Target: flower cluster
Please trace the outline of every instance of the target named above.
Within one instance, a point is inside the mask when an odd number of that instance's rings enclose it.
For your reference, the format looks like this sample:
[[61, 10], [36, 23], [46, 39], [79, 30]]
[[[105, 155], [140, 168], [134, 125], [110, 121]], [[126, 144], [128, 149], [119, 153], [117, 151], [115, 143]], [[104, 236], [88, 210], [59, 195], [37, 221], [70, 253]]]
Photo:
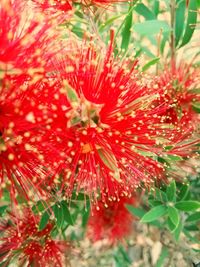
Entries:
[[[132, 219], [125, 207], [126, 204], [134, 204], [133, 192], [139, 187], [148, 187], [166, 180], [169, 173], [176, 173], [183, 159], [195, 156], [195, 146], [199, 141], [199, 130], [196, 125], [199, 120], [197, 112], [199, 101], [198, 90], [199, 74], [189, 66], [183, 65], [170, 69], [166, 68], [163, 74], [157, 75], [149, 86], [139, 69], [139, 60], [125, 55], [115, 55], [115, 32], [111, 30], [110, 40], [107, 46], [101, 44], [92, 36], [89, 41], [86, 33], [84, 40], [79, 40], [71, 33], [68, 40], [64, 39], [65, 22], [72, 14], [73, 6], [81, 2], [86, 9], [89, 5], [105, 6], [118, 1], [98, 0], [85, 1], [49, 0], [2, 0], [0, 4], [0, 155], [0, 179], [1, 195], [6, 189], [10, 194], [12, 203], [16, 204], [21, 201], [30, 201], [46, 200], [63, 196], [69, 200], [75, 191], [87, 194], [93, 205], [99, 207], [93, 214], [89, 221], [90, 237], [95, 240], [108, 236], [113, 243], [129, 233]], [[37, 266], [62, 266], [61, 254], [64, 248], [62, 242], [55, 241], [49, 236], [53, 226], [50, 222], [42, 231], [38, 231], [39, 217], [32, 214], [30, 210], [24, 209], [22, 217], [11, 212], [11, 223], [2, 224], [1, 230], [5, 232], [5, 237], [1, 240], [0, 255], [7, 265], [14, 256], [20, 252], [19, 261], [21, 265], [25, 264]], [[125, 221], [123, 229], [119, 225], [122, 216]], [[170, 166], [172, 158], [176, 158], [172, 169]], [[61, 191], [56, 195], [57, 190]]]
[[178, 66], [174, 66], [170, 69], [166, 67], [163, 73], [160, 74], [153, 82], [155, 88], [161, 88], [163, 97], [165, 101], [169, 103], [169, 108], [166, 113], [167, 117], [167, 121], [172, 122], [173, 124], [178, 122], [183, 115], [188, 117], [189, 123], [194, 123], [198, 120], [198, 116], [194, 109], [193, 104], [200, 102], [198, 91], [199, 81], [200, 77], [199, 76], [199, 70], [194, 68], [190, 65], [182, 62]]
[[8, 221], [1, 221], [0, 229], [0, 233], [3, 232], [3, 236], [0, 240], [0, 258], [4, 265], [2, 266], [8, 266], [11, 260], [15, 259], [18, 266], [33, 266], [37, 267], [48, 266], [55, 267], [59, 266], [63, 267], [64, 255], [69, 249], [69, 246], [66, 242], [62, 241], [53, 240], [50, 234], [54, 226], [50, 221], [43, 230], [38, 230], [39, 225], [40, 217], [36, 215], [34, 215], [30, 209], [25, 208], [21, 216], [15, 212], [10, 214]]
[[[76, 50], [56, 60], [56, 73], [51, 76], [51, 91], [58, 103], [53, 100], [53, 108], [55, 120], [52, 121], [52, 127], [56, 133], [57, 140], [56, 145], [63, 156], [59, 168], [62, 172], [61, 186], [69, 198], [74, 189], [78, 191], [82, 190], [95, 200], [98, 198], [98, 192], [102, 195], [104, 191], [111, 197], [117, 197], [127, 195], [142, 184], [148, 186], [157, 181], [165, 179], [165, 166], [156, 159], [160, 158], [169, 159], [171, 155], [188, 156], [193, 149], [191, 144], [197, 143], [198, 139], [193, 140], [193, 125], [188, 123], [188, 119], [185, 115], [175, 124], [168, 120], [168, 113], [172, 105], [163, 95], [162, 87], [156, 90], [148, 87], [141, 78], [137, 68], [138, 62], [128, 59], [114, 58], [113, 43], [114, 33], [111, 32], [110, 46], [105, 50], [104, 55], [99, 52], [92, 42], [88, 45], [77, 46]], [[55, 179], [51, 179], [49, 183], [50, 189], [59, 180], [56, 174]], [[183, 142], [187, 139], [191, 139], [186, 146]]]
[[94, 206], [94, 208], [88, 222], [88, 229], [87, 233], [89, 238], [93, 241], [97, 241], [103, 239], [107, 239], [109, 242], [114, 243], [128, 236], [132, 232], [133, 216], [127, 211], [126, 205], [135, 205], [137, 201], [135, 197], [128, 198], [123, 196], [121, 199], [108, 201], [107, 199], [107, 204], [101, 200], [98, 201], [98, 208]]
[[35, 194], [41, 193], [40, 184], [44, 176], [49, 174], [48, 170], [44, 168], [48, 160], [45, 156], [49, 153], [49, 150], [53, 151], [47, 137], [51, 133], [46, 131], [48, 118], [46, 111], [42, 105], [42, 96], [43, 92], [39, 91], [36, 84], [44, 75], [45, 71], [44, 67], [47, 63], [51, 53], [45, 50], [52, 46], [54, 42], [48, 42], [59, 35], [55, 32], [53, 35], [52, 22], [47, 18], [43, 19], [37, 12], [33, 18], [33, 14], [28, 14], [28, 7], [25, 1], [12, 0], [2, 1], [0, 7], [0, 22], [2, 30], [0, 31], [1, 47], [0, 60], [1, 76], [0, 99], [0, 174], [1, 188], [8, 187], [11, 195], [12, 201], [16, 199], [16, 191], [23, 193], [29, 198], [31, 189], [38, 189]]

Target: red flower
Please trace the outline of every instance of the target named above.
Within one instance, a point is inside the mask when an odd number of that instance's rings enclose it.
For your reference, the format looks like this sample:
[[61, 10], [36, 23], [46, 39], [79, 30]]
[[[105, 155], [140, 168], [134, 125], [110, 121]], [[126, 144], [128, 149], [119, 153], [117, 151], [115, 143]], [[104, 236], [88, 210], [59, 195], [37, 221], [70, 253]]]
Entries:
[[62, 11], [67, 12], [71, 10], [72, 10], [72, 5], [71, 1], [65, 0], [31, 0], [36, 3], [37, 3], [37, 5], [41, 8], [42, 8], [43, 11], [47, 10], [51, 10], [50, 9], [55, 13], [57, 11]]
[[0, 175], [1, 189], [7, 186], [10, 192], [12, 200], [15, 200], [17, 192], [24, 195], [28, 200], [31, 196], [32, 199], [39, 198], [45, 194], [41, 185], [46, 176], [50, 174], [50, 170], [53, 166], [53, 160], [56, 160], [56, 156], [60, 153], [54, 149], [50, 141], [50, 137], [52, 133], [51, 129], [48, 129], [48, 120], [49, 122], [48, 112], [42, 102], [43, 91], [38, 88], [36, 83], [33, 83], [21, 76], [13, 77], [9, 77], [2, 80], [0, 91]]
[[92, 210], [88, 223], [88, 227], [87, 231], [88, 235], [91, 240], [96, 241], [103, 239], [107, 239], [112, 243], [119, 241], [126, 237], [131, 233], [133, 225], [132, 226], [133, 221], [133, 217], [127, 209], [126, 204], [130, 205], [135, 204], [136, 200], [134, 197], [128, 198], [123, 196], [120, 200], [110, 201], [107, 200], [106, 203], [102, 201], [98, 201], [97, 205], [98, 209], [95, 206]]
[[169, 107], [166, 112], [167, 122], [177, 123], [179, 121], [180, 117], [184, 116], [188, 117], [189, 120], [194, 122], [195, 119], [197, 119], [197, 115], [194, 111], [192, 107], [193, 104], [200, 101], [198, 90], [200, 78], [198, 70], [193, 68], [191, 65], [187, 65], [183, 62], [181, 62], [178, 67], [173, 67], [172, 69], [166, 68], [164, 72], [157, 77], [156, 84], [154, 79], [153, 83], [157, 85], [155, 86], [163, 91], [161, 93], [165, 101], [169, 103]]
[[43, 67], [52, 55], [49, 51], [57, 51], [54, 41], [59, 34], [53, 30], [58, 23], [55, 19], [51, 21], [51, 18], [43, 15], [44, 14], [38, 12], [25, 1], [23, 0], [5, 0], [0, 2], [0, 29], [1, 27], [0, 36], [0, 64], [1, 70], [5, 70], [7, 72], [12, 70], [12, 73], [20, 73], [26, 70], [30, 74], [43, 71]]
[[[81, 0], [82, 3], [86, 5], [90, 4], [91, 5], [96, 5], [100, 6], [113, 4], [116, 3], [128, 2], [124, 0]], [[74, 2], [79, 2], [76, 0], [74, 0]]]
[[[164, 179], [164, 168], [162, 164], [156, 161], [157, 156], [169, 153], [163, 150], [164, 146], [171, 145], [175, 136], [180, 134], [180, 138], [185, 133], [179, 128], [165, 123], [163, 115], [169, 107], [166, 102], [160, 103], [160, 96], [156, 91], [151, 91], [141, 82], [140, 76], [134, 67], [138, 64], [127, 59], [114, 58], [112, 41], [104, 57], [103, 52], [99, 53], [91, 44], [88, 48], [83, 47], [73, 51], [57, 66], [55, 76], [51, 78], [53, 85], [53, 79], [57, 79], [51, 92], [55, 95], [56, 104], [54, 108], [54, 119], [52, 126], [57, 137], [57, 148], [66, 160], [60, 166], [62, 173], [62, 189], [65, 189], [69, 196], [74, 189], [83, 190], [94, 199], [98, 193], [106, 192], [110, 195], [118, 198], [120, 194], [128, 194], [135, 188], [143, 184], [148, 185], [159, 179]], [[50, 180], [50, 187], [54, 185], [53, 180]], [[155, 106], [156, 99], [160, 104]]]
[[10, 219], [8, 223], [5, 223], [5, 221], [1, 222], [0, 231], [3, 236], [0, 240], [1, 241], [0, 250], [1, 260], [4, 264], [8, 264], [17, 257], [18, 262], [22, 267], [22, 265], [40, 267], [47, 266], [55, 267], [60, 266], [60, 267], [64, 266], [63, 263], [64, 254], [68, 246], [65, 242], [54, 240], [50, 237], [50, 233], [53, 228], [53, 225], [50, 221], [43, 230], [39, 231], [38, 229], [40, 217], [35, 215], [28, 209], [24, 209], [22, 216], [11, 213], [9, 219]]

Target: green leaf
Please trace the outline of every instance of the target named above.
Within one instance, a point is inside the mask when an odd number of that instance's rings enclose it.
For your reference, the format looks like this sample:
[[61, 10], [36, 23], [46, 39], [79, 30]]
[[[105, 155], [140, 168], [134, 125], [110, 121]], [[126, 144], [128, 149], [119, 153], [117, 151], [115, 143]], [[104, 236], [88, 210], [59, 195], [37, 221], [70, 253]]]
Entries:
[[174, 234], [174, 237], [176, 241], [178, 241], [180, 236], [180, 234], [182, 230], [183, 226], [181, 220], [180, 220], [178, 225], [175, 230], [173, 234]]
[[187, 184], [183, 184], [180, 189], [180, 191], [178, 195], [179, 200], [185, 200], [187, 197], [189, 193], [189, 185]]
[[77, 201], [88, 201], [89, 199], [88, 195], [85, 194], [80, 192], [78, 194], [77, 192], [73, 192], [71, 199]]
[[178, 226], [180, 219], [179, 213], [178, 212], [176, 208], [172, 207], [168, 207], [168, 215], [170, 219], [175, 226], [176, 227]]
[[63, 212], [64, 216], [64, 220], [70, 225], [74, 225], [74, 222], [71, 215], [66, 201], [62, 201], [61, 203], [62, 203]]
[[158, 61], [159, 63], [160, 57], [157, 57], [153, 59], [147, 63], [142, 67], [142, 72], [146, 71], [148, 69], [153, 65], [155, 65]]
[[166, 193], [161, 190], [157, 188], [155, 189], [156, 193], [156, 199], [162, 202], [167, 202], [167, 197]]
[[176, 229], [176, 227], [171, 220], [169, 216], [167, 220], [167, 225], [171, 233], [172, 232]]
[[46, 226], [48, 223], [50, 216], [48, 211], [45, 211], [42, 216], [39, 224], [39, 231], [43, 230]]
[[84, 34], [84, 30], [77, 26], [73, 26], [71, 31], [75, 34], [80, 38], [83, 38]]
[[119, 245], [119, 251], [123, 257], [123, 258], [127, 263], [131, 264], [132, 262], [128, 254], [125, 250], [123, 246], [121, 245]]
[[162, 202], [157, 200], [150, 200], [149, 198], [148, 203], [148, 204], [154, 207], [155, 206], [162, 205]]
[[149, 222], [153, 221], [166, 214], [167, 212], [167, 207], [163, 205], [159, 205], [161, 206], [157, 206], [152, 209], [148, 212], [142, 217], [141, 222]]
[[135, 9], [135, 10], [138, 14], [143, 16], [146, 20], [152, 20], [156, 19], [156, 17], [154, 13], [146, 6], [142, 3], [140, 3], [136, 5], [134, 9]]
[[188, 11], [188, 15], [185, 30], [182, 40], [182, 42], [179, 48], [182, 47], [188, 43], [191, 39], [196, 26], [197, 20], [197, 1], [195, 0], [189, 0]]
[[184, 159], [180, 156], [174, 155], [167, 155], [166, 158], [167, 159], [171, 161], [180, 161]]
[[195, 212], [197, 213], [191, 214], [191, 215], [187, 217], [186, 222], [189, 222], [200, 221], [200, 212]]
[[162, 30], [163, 34], [165, 32], [170, 32], [171, 30], [170, 26], [168, 25], [166, 21], [156, 20], [148, 20], [143, 22], [134, 24], [133, 28], [134, 28], [135, 31], [141, 35], [149, 36], [150, 35], [159, 34]]
[[167, 187], [166, 194], [167, 192], [167, 197], [168, 201], [173, 202], [176, 200], [176, 185], [175, 181], [172, 181]]
[[165, 265], [163, 264], [165, 259], [168, 257], [169, 253], [167, 247], [164, 247], [163, 246], [162, 251], [159, 258], [156, 263], [155, 267], [162, 267]]
[[175, 206], [178, 209], [182, 211], [192, 211], [196, 210], [200, 208], [200, 202], [196, 201], [189, 200], [187, 201], [181, 201], [176, 203]]
[[170, 35], [169, 32], [164, 32], [163, 34], [163, 38], [162, 38], [160, 46], [160, 51], [162, 55], [164, 53], [164, 49], [166, 44], [168, 40]]
[[196, 231], [194, 232], [198, 231], [199, 233], [199, 228], [196, 224], [192, 224], [190, 225], [186, 225], [185, 228], [186, 230], [191, 231]]
[[131, 33], [132, 21], [132, 14], [133, 10], [130, 5], [129, 11], [125, 19], [124, 26], [122, 33], [122, 38], [121, 49], [125, 50], [125, 52], [128, 48], [128, 47], [130, 40]]
[[82, 19], [84, 19], [84, 17], [83, 12], [81, 12], [77, 10], [75, 13], [76, 16]]
[[87, 224], [89, 218], [90, 212], [90, 202], [88, 202], [86, 208], [84, 208], [82, 215], [82, 225], [84, 228]]
[[196, 102], [192, 104], [192, 107], [195, 112], [200, 113], [200, 103], [198, 102]]
[[64, 220], [64, 214], [63, 207], [62, 203], [58, 202], [53, 206], [52, 207], [56, 220], [56, 224], [58, 228], [62, 228]]
[[132, 206], [127, 204], [126, 207], [131, 214], [137, 217], [142, 218], [146, 212], [142, 209], [136, 208], [135, 208]]
[[156, 17], [157, 17], [159, 13], [160, 3], [159, 5], [159, 0], [154, 0], [153, 6], [153, 10]]
[[101, 31], [105, 30], [105, 28], [111, 25], [112, 25], [115, 20], [120, 18], [121, 17], [125, 15], [123, 14], [118, 15], [114, 16], [109, 19], [104, 23], [101, 24], [99, 28], [99, 32], [103, 32]]
[[36, 214], [43, 211], [48, 208], [48, 207], [47, 203], [43, 200], [40, 200], [36, 203], [37, 204], [32, 207], [32, 211]]
[[[4, 260], [6, 261], [0, 263], [0, 267], [4, 267], [8, 266], [9, 262], [8, 264], [8, 260]], [[0, 254], [0, 256], [1, 256], [1, 255]]]
[[177, 46], [182, 35], [184, 27], [185, 15], [186, 0], [178, 0], [177, 3], [177, 5], [175, 17], [175, 42], [176, 46]]
[[191, 93], [194, 94], [192, 93], [196, 94], [200, 94], [200, 88], [195, 88], [187, 91], [189, 92], [187, 93]]
[[0, 207], [0, 216], [2, 216], [7, 208], [9, 206], [6, 205], [4, 205]]

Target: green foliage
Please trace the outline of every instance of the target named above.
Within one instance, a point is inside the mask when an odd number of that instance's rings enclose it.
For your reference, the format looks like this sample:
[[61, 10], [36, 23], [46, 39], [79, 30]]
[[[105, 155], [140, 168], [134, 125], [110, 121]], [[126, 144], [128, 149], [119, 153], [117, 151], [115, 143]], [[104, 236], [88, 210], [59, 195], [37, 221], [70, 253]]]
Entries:
[[176, 7], [175, 24], [175, 38], [176, 46], [178, 46], [179, 41], [182, 36], [184, 28], [185, 14], [186, 4], [186, 0], [178, 0], [176, 1], [177, 9]]
[[122, 36], [121, 49], [125, 51], [128, 49], [131, 35], [132, 20], [132, 16], [133, 10], [130, 4], [129, 10], [125, 19], [124, 26], [122, 33]]
[[134, 30], [138, 33], [143, 36], [149, 36], [161, 33], [162, 32], [170, 32], [170, 27], [166, 21], [160, 20], [149, 20], [139, 23], [135, 23], [133, 27]]
[[40, 231], [44, 229], [48, 223], [50, 216], [50, 214], [46, 211], [45, 211], [42, 216], [39, 224], [39, 229]]
[[155, 58], [145, 64], [142, 68], [142, 70], [143, 72], [150, 68], [153, 64], [154, 65], [159, 62], [160, 58], [158, 57]]
[[183, 34], [182, 42], [180, 46], [181, 47], [187, 44], [191, 39], [195, 29], [197, 21], [197, 1], [195, 0], [189, 0], [188, 10], [187, 17], [187, 21], [185, 27], [184, 36]]
[[159, 206], [154, 207], [149, 211], [141, 218], [141, 222], [150, 222], [155, 220], [161, 217], [167, 213], [167, 207], [163, 205], [159, 205]]
[[157, 227], [169, 230], [173, 236], [176, 241], [178, 241], [181, 233], [185, 231], [191, 230], [195, 232], [200, 230], [198, 222], [200, 222], [200, 201], [194, 200], [190, 198], [190, 188], [189, 184], [182, 184], [178, 183], [173, 180], [168, 186], [164, 186], [151, 191], [152, 192], [147, 192], [147, 200], [144, 202], [149, 204], [149, 210], [145, 211], [145, 209], [132, 207], [131, 205], [127, 205], [127, 209], [128, 209], [130, 213], [139, 218], [142, 223], [148, 223]]

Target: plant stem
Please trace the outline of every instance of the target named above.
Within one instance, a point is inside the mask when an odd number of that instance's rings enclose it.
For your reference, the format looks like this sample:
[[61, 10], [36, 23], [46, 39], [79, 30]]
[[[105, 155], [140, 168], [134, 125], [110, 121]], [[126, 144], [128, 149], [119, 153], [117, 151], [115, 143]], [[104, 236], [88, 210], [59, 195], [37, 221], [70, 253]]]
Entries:
[[170, 43], [171, 55], [171, 66], [173, 70], [176, 64], [176, 55], [175, 38], [175, 20], [176, 4], [176, 0], [171, 0], [170, 3], [170, 7], [171, 23], [171, 30], [172, 28], [171, 33]]

